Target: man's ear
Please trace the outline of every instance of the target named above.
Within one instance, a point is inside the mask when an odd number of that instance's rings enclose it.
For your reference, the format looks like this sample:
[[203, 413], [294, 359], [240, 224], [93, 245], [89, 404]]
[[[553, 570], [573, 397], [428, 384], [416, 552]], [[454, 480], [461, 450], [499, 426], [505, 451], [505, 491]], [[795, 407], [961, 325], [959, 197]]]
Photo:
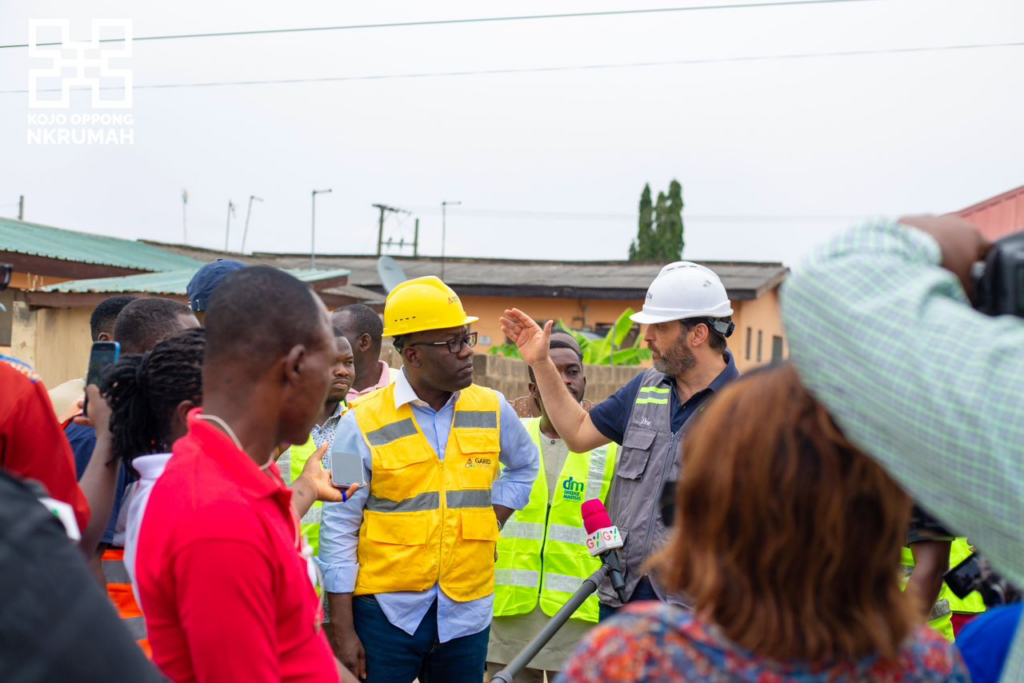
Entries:
[[366, 352], [372, 348], [372, 341], [368, 333], [364, 333], [359, 337], [357, 345], [360, 352]]
[[196, 403], [190, 400], [184, 400], [177, 405], [175, 409], [175, 418], [183, 425], [187, 425], [187, 416], [190, 411], [197, 407]]
[[304, 345], [299, 344], [291, 348], [284, 359], [284, 368], [287, 381], [292, 381], [296, 380], [301, 372], [307, 357], [307, 351]]
[[402, 350], [402, 355], [405, 363], [411, 367], [419, 368], [421, 364], [418, 357], [418, 350], [414, 347], [407, 347]]
[[97, 336], [96, 341], [101, 342], [108, 342], [113, 340], [113, 334], [106, 332], [100, 332]]
[[528, 385], [528, 391], [531, 397], [536, 398], [539, 396], [539, 392], [535, 383], [531, 381]]
[[705, 323], [699, 323], [690, 330], [692, 333], [690, 341], [691, 347], [697, 347], [709, 340], [709, 326]]

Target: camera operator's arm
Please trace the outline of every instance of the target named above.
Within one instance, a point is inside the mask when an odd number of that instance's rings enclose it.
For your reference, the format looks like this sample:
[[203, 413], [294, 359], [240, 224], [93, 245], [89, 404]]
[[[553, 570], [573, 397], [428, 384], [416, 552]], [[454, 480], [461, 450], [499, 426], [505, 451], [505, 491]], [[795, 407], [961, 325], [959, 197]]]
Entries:
[[971, 309], [964, 291], [971, 264], [983, 255], [988, 246], [975, 229], [956, 217], [906, 219], [918, 229], [891, 222], [871, 222], [838, 236], [793, 275], [783, 291], [783, 311], [792, 357], [807, 385], [826, 406], [849, 437], [878, 460], [919, 501], [959, 535], [966, 535], [1012, 582], [1024, 582], [1024, 435], [1024, 320], [988, 317]]

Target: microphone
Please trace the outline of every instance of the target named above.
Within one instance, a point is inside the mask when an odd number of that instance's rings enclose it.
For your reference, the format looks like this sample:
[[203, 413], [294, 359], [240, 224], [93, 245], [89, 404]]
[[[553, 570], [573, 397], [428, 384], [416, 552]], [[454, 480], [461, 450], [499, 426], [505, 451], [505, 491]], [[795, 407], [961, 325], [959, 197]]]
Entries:
[[581, 510], [585, 530], [588, 535], [586, 544], [591, 557], [600, 556], [602, 563], [608, 566], [612, 585], [623, 605], [627, 602], [624, 579], [620, 559], [616, 550], [624, 545], [618, 528], [612, 524], [610, 517], [603, 503], [598, 498], [583, 502]]

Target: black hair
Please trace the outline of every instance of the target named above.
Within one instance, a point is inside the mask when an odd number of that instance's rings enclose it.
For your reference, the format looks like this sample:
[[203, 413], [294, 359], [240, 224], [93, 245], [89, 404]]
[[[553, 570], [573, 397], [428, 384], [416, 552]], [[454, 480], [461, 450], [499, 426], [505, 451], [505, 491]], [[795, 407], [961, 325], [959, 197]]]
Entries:
[[692, 330], [696, 325], [704, 323], [707, 327], [709, 336], [708, 341], [710, 348], [714, 349], [724, 354], [727, 348], [726, 336], [716, 330], [714, 324], [717, 320], [728, 324], [732, 322], [731, 316], [727, 316], [720, 318], [716, 318], [702, 317], [683, 319], [679, 321], [687, 331]]
[[[335, 336], [344, 336], [345, 328], [354, 333], [357, 338], [365, 334], [369, 334], [373, 350], [380, 352], [384, 327], [380, 316], [370, 307], [363, 304], [353, 304], [336, 310], [332, 316], [332, 325]], [[339, 325], [339, 317], [346, 321], [346, 325]]]
[[92, 313], [90, 319], [91, 338], [94, 342], [98, 340], [99, 335], [104, 332], [113, 337], [116, 319], [123, 309], [136, 298], [128, 296], [114, 296], [106, 299], [98, 304]]
[[158, 342], [179, 331], [181, 327], [179, 317], [192, 315], [191, 309], [183, 303], [164, 298], [140, 298], [129, 303], [118, 316], [114, 328], [114, 339], [120, 344], [122, 353], [137, 354], [151, 350]]
[[314, 295], [307, 285], [284, 271], [268, 266], [254, 266], [235, 271], [224, 277], [210, 298], [205, 320], [207, 332], [207, 357], [211, 363], [230, 364], [240, 363], [262, 370], [300, 344], [312, 349], [325, 341], [319, 337], [322, 313]]
[[[578, 346], [567, 342], [556, 339], [554, 335], [562, 335], [570, 337], [575, 341], [571, 334], [563, 330], [552, 330], [549, 349], [563, 348], [571, 350], [578, 358], [582, 368], [583, 362], [583, 356]], [[531, 382], [535, 383], [536, 381], [532, 367], [527, 366], [529, 376]]]
[[206, 334], [202, 328], [194, 328], [179, 333], [156, 344], [151, 352], [124, 356], [104, 373], [101, 384], [101, 390], [111, 409], [110, 427], [113, 438], [113, 457], [131, 466], [132, 459], [142, 455], [169, 452], [171, 444], [167, 443], [175, 409], [180, 403], [187, 400], [199, 404], [202, 398], [202, 367], [204, 356]]

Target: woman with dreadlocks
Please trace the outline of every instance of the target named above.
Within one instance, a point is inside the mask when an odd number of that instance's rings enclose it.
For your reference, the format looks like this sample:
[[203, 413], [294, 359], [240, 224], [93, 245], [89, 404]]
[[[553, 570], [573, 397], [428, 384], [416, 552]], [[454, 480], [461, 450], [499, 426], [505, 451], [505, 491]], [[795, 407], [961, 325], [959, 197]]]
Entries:
[[[146, 650], [144, 621], [133, 593], [135, 556], [146, 506], [151, 491], [171, 457], [172, 445], [187, 433], [187, 414], [202, 403], [202, 371], [206, 332], [200, 328], [185, 331], [158, 343], [150, 353], [125, 356], [103, 376], [102, 392], [111, 409], [112, 458], [123, 462], [139, 480], [128, 490], [115, 536], [115, 544], [122, 543], [123, 548], [111, 548], [104, 554], [103, 562], [110, 595], [126, 623]], [[293, 505], [300, 518], [316, 500], [342, 502], [341, 492], [331, 485], [330, 472], [322, 469], [320, 453], [308, 462], [302, 473], [291, 486]]]

